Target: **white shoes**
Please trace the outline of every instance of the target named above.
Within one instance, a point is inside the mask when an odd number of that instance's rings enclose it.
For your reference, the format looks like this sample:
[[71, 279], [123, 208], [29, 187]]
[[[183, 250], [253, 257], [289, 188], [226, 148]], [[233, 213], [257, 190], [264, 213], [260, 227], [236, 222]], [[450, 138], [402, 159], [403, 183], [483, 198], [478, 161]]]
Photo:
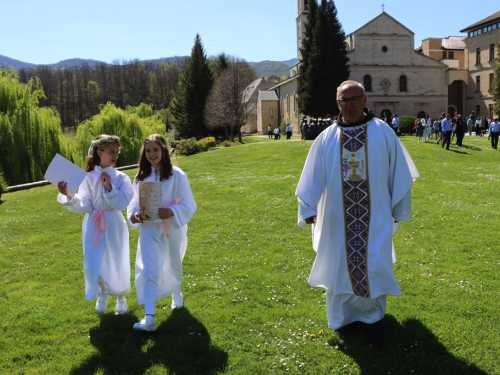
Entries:
[[95, 308], [96, 312], [100, 314], [105, 312], [106, 308], [107, 310], [108, 302], [108, 294], [106, 293], [98, 293], [98, 298], [96, 302]]
[[136, 323], [133, 325], [133, 329], [139, 331], [147, 331], [152, 332], [156, 330], [156, 324], [155, 317], [151, 315], [146, 315], [140, 322]]
[[127, 301], [124, 297], [123, 300], [117, 300], [115, 307], [115, 315], [117, 315], [126, 314], [128, 309]]
[[174, 292], [172, 295], [172, 301], [171, 308], [174, 309], [178, 309], [183, 307], [184, 306], [183, 297], [181, 292]]

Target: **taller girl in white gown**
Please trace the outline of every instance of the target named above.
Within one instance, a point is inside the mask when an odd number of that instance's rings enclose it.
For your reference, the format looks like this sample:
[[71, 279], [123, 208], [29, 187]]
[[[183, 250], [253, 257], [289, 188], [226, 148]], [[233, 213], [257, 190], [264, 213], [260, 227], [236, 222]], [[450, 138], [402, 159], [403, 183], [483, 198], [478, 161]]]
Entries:
[[115, 308], [115, 314], [123, 314], [127, 312], [127, 304], [124, 294], [131, 290], [130, 277], [129, 234], [126, 222], [121, 211], [126, 208], [133, 196], [133, 192], [130, 178], [123, 173], [113, 168], [118, 159], [121, 147], [119, 137], [102, 134], [92, 141], [87, 158], [86, 170], [88, 174], [79, 187], [78, 192], [74, 197], [69, 196], [66, 182], [62, 181], [58, 183], [59, 194], [57, 200], [72, 212], [85, 214], [82, 226], [83, 264], [85, 283], [85, 297], [89, 300], [97, 300], [95, 308], [98, 313], [102, 313], [106, 310], [108, 303], [108, 295], [118, 296]]
[[[155, 310], [156, 302], [172, 294], [172, 309], [183, 307], [183, 297], [181, 293], [181, 285], [183, 274], [182, 263], [187, 247], [187, 225], [197, 208], [186, 174], [180, 169], [172, 165], [166, 142], [161, 135], [155, 134], [147, 137], [140, 153], [139, 171], [135, 178], [133, 186], [134, 195], [127, 212], [130, 228], [134, 230], [140, 227], [140, 231], [135, 268], [135, 278], [138, 304], [145, 305], [145, 317], [133, 326], [134, 330], [149, 331], [156, 331]], [[162, 182], [162, 199], [163, 207], [158, 209], [159, 219], [155, 221], [143, 221], [139, 204], [139, 185], [141, 181], [146, 182]]]

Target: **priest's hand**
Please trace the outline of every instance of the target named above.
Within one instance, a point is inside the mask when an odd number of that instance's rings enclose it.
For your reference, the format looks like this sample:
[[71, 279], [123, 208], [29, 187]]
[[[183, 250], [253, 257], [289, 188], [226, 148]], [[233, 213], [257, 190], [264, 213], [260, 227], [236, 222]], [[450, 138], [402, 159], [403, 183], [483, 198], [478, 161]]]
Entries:
[[143, 219], [140, 213], [135, 213], [135, 214], [131, 216], [130, 221], [134, 224], [136, 224], [143, 223]]
[[316, 220], [316, 216], [311, 216], [313, 217], [310, 217], [306, 219], [305, 218], [305, 223], [308, 224], [314, 224]]

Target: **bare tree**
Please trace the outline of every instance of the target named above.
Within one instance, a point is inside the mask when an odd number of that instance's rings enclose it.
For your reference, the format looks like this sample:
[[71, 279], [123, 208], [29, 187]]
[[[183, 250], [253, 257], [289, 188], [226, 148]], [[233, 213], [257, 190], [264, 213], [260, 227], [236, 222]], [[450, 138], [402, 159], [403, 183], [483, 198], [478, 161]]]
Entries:
[[210, 129], [224, 128], [226, 137], [234, 142], [234, 130], [238, 132], [239, 141], [242, 142], [241, 133], [241, 127], [245, 124], [247, 114], [245, 108], [245, 104], [242, 99], [242, 94], [244, 90], [250, 83], [256, 79], [256, 74], [253, 68], [246, 62], [236, 58], [219, 76], [208, 99], [205, 111], [207, 126]]

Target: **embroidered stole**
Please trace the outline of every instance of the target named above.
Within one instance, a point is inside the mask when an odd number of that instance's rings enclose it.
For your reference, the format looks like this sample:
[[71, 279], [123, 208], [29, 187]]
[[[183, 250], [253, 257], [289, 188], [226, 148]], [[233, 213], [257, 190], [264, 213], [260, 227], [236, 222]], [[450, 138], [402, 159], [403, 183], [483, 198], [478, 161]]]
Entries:
[[342, 128], [342, 150], [343, 194], [347, 263], [348, 271], [355, 296], [370, 298], [370, 294], [367, 271], [367, 249], [370, 215], [370, 200], [368, 179], [367, 138], [367, 128], [366, 124], [360, 127], [350, 128]]

